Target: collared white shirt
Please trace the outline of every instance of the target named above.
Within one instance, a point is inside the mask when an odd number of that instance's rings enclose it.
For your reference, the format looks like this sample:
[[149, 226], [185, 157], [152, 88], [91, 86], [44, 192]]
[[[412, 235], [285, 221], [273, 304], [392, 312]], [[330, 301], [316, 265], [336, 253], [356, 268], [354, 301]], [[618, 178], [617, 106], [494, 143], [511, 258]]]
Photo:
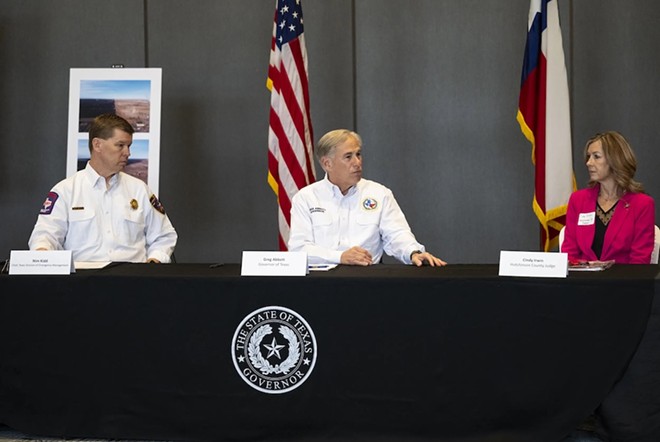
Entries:
[[417, 242], [405, 218], [390, 189], [374, 181], [362, 179], [344, 195], [337, 186], [331, 183], [327, 177], [300, 190], [292, 199], [290, 235], [288, 245], [289, 251], [307, 251], [309, 264], [324, 263], [340, 263], [342, 252], [354, 246], [359, 246], [371, 252], [373, 263], [379, 263], [384, 252], [407, 264], [411, 264], [410, 255], [415, 250], [425, 251], [424, 246]]
[[105, 186], [107, 181], [95, 171], [88, 162], [86, 168], [55, 185], [45, 200], [29, 241], [30, 249], [44, 248], [48, 250], [71, 250], [74, 261], [145, 262], [152, 257], [164, 263], [169, 262], [177, 240], [177, 234], [159, 202], [144, 182], [127, 174], [120, 172], [111, 177], [109, 187]]

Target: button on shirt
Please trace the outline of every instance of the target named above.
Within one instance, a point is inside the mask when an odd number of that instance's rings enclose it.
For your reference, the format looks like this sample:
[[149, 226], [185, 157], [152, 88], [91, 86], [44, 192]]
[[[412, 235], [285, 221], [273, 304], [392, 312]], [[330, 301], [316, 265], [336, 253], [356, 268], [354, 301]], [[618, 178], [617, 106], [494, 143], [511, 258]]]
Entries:
[[288, 244], [289, 251], [307, 251], [309, 264], [326, 263], [340, 263], [342, 253], [355, 245], [370, 251], [374, 263], [379, 263], [384, 252], [407, 264], [411, 263], [410, 254], [415, 250], [425, 251], [424, 246], [417, 242], [405, 218], [390, 189], [374, 181], [362, 179], [343, 196], [339, 188], [330, 182], [327, 177], [300, 190], [292, 199], [290, 238]]
[[176, 244], [177, 235], [168, 217], [153, 205], [150, 200], [154, 200], [155, 205], [162, 208], [143, 181], [122, 172], [111, 177], [109, 185], [88, 163], [85, 169], [60, 182], [51, 190], [38, 218], [29, 241], [30, 249], [44, 248], [48, 250], [71, 250], [75, 261], [145, 262], [152, 257], [167, 264]]

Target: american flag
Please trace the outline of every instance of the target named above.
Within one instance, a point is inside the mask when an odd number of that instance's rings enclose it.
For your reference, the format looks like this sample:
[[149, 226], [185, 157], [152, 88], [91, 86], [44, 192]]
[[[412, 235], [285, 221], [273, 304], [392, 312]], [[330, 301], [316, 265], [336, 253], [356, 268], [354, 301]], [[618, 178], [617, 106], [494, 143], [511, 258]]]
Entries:
[[535, 191], [533, 203], [533, 209], [541, 225], [541, 246], [545, 252], [557, 246], [559, 232], [564, 225], [569, 196], [576, 188], [572, 164], [572, 153], [569, 94], [559, 18], [558, 0], [531, 0], [528, 21], [528, 29], [517, 117], [522, 132], [532, 144], [532, 161], [535, 166]]
[[316, 180], [313, 158], [313, 133], [310, 115], [307, 60], [304, 37], [303, 18], [301, 0], [277, 0], [276, 5], [267, 86], [271, 93], [271, 104], [269, 122], [268, 182], [277, 196], [278, 206], [279, 244], [280, 250], [287, 250], [287, 243], [289, 235], [291, 198], [302, 188]]

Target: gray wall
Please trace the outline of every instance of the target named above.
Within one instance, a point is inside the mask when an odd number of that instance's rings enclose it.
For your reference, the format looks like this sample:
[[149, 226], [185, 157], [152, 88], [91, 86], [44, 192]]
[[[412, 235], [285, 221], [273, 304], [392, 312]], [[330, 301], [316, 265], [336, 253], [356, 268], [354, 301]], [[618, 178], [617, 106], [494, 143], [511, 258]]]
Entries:
[[[6, 0], [0, 6], [0, 155], [0, 257], [6, 257], [11, 249], [24, 249], [41, 204], [50, 187], [65, 176], [69, 67], [107, 67], [118, 62], [130, 67], [163, 67], [160, 196], [181, 238], [176, 253], [179, 262], [239, 262], [241, 250], [275, 250], [277, 246], [276, 201], [266, 181], [269, 95], [265, 87], [274, 1], [180, 0], [137, 1], [133, 0]], [[539, 228], [531, 209], [533, 178], [530, 147], [515, 122], [529, 0], [408, 0], [401, 2], [377, 0], [304, 0], [312, 114], [316, 139], [328, 130], [340, 127], [355, 128], [364, 138], [365, 176], [383, 182], [393, 190], [421, 243], [451, 263], [497, 262], [500, 250], [538, 250]], [[571, 91], [575, 170], [579, 187], [587, 182], [581, 155], [584, 141], [595, 132], [616, 128], [629, 138], [641, 162], [638, 177], [654, 197], [660, 196], [659, 157], [655, 152], [660, 136], [655, 128], [656, 108], [660, 100], [660, 56], [656, 46], [660, 38], [660, 3], [654, 0], [559, 0]]]

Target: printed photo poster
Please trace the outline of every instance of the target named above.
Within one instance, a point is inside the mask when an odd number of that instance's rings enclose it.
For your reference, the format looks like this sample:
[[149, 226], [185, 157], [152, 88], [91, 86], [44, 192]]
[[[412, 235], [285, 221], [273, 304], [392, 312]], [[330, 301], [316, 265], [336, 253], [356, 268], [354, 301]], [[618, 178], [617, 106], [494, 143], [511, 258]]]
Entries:
[[126, 119], [132, 126], [134, 131], [129, 160], [124, 172], [143, 180], [157, 196], [158, 194], [160, 147], [161, 95], [162, 68], [121, 68], [93, 69], [71, 68], [70, 73], [69, 121], [67, 161], [67, 177], [86, 167], [87, 162], [90, 158], [88, 126], [95, 117], [104, 113], [114, 113]]

